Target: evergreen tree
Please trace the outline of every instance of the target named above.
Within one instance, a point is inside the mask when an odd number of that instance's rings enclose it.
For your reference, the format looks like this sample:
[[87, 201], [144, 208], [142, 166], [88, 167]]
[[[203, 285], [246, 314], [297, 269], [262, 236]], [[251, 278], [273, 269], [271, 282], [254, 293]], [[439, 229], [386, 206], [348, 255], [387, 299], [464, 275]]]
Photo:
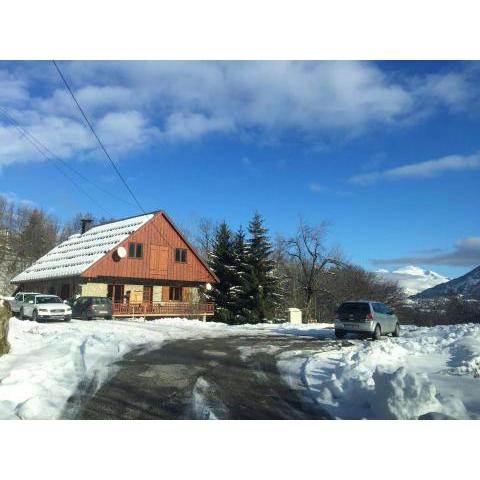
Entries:
[[249, 236], [247, 243], [247, 252], [246, 259], [247, 267], [244, 291], [245, 304], [243, 308], [243, 312], [250, 323], [258, 323], [274, 317], [275, 310], [279, 302], [278, 281], [275, 270], [275, 264], [272, 257], [273, 249], [268, 235], [268, 231], [264, 226], [264, 220], [257, 212], [250, 223], [248, 228]]
[[248, 250], [244, 231], [242, 227], [240, 227], [235, 236], [233, 244], [235, 271], [235, 285], [232, 289], [233, 294], [234, 306], [233, 312], [235, 317], [235, 323], [241, 324], [246, 322], [250, 316], [248, 308], [248, 283], [249, 275]]
[[214, 320], [231, 324], [235, 322], [235, 289], [237, 282], [235, 258], [233, 247], [233, 243], [232, 232], [226, 223], [222, 222], [218, 227], [214, 238], [212, 251], [209, 256], [209, 265], [220, 280], [207, 295], [216, 304]]

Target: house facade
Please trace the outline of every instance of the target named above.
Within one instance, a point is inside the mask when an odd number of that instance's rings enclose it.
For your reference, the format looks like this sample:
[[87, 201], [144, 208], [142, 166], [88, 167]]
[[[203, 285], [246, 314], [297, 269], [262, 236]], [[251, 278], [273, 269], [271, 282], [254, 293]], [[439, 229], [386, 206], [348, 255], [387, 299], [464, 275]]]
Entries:
[[202, 291], [219, 281], [163, 210], [100, 225], [90, 228], [84, 225], [81, 233], [73, 235], [50, 251], [31, 266], [10, 281], [20, 290], [55, 294], [66, 300], [76, 295], [108, 297], [112, 299], [114, 316], [118, 317], [134, 315], [151, 317], [174, 316], [186, 316], [205, 317], [214, 314], [214, 305], [203, 300]]

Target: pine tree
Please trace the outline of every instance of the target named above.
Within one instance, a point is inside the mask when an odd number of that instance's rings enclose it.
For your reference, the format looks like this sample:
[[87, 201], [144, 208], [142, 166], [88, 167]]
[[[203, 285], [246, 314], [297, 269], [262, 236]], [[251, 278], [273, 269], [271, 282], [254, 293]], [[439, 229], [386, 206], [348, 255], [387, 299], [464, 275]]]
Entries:
[[220, 280], [208, 294], [208, 298], [215, 302], [216, 306], [214, 320], [231, 324], [235, 322], [235, 289], [237, 282], [235, 257], [233, 249], [233, 245], [232, 232], [226, 223], [222, 222], [218, 227], [214, 238], [212, 251], [209, 256], [209, 265]]
[[251, 312], [248, 309], [248, 283], [249, 275], [248, 250], [244, 231], [242, 227], [240, 227], [235, 236], [233, 245], [235, 268], [235, 285], [232, 290], [233, 294], [234, 306], [235, 323], [239, 324], [247, 322]]
[[245, 304], [243, 310], [249, 322], [254, 323], [262, 322], [273, 318], [278, 304], [278, 280], [275, 270], [275, 264], [272, 257], [273, 249], [268, 235], [268, 231], [264, 226], [264, 220], [257, 212], [250, 223], [248, 228], [249, 236], [247, 243], [247, 253], [246, 257], [247, 269], [245, 283]]

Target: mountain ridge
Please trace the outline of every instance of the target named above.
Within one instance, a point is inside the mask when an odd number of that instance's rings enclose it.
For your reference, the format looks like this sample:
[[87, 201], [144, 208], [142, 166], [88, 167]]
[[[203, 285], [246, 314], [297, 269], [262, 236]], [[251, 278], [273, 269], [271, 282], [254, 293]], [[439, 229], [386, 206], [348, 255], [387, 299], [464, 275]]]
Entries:
[[480, 298], [480, 266], [478, 266], [473, 269], [462, 276], [456, 278], [427, 289], [415, 295], [414, 298], [430, 298], [443, 297], [451, 295], [462, 295], [471, 298]]

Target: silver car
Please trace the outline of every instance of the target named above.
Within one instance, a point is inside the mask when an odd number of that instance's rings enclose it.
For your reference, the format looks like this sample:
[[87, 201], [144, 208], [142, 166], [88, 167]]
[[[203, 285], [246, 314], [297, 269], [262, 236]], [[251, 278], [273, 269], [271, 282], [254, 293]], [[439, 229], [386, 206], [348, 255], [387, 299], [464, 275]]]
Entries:
[[22, 306], [26, 299], [39, 294], [38, 292], [18, 292], [12, 300], [10, 300], [10, 306], [13, 313], [14, 314], [19, 314]]
[[399, 321], [393, 310], [386, 305], [380, 302], [365, 300], [343, 302], [338, 309], [335, 321], [335, 334], [337, 338], [342, 338], [348, 333], [356, 333], [370, 336], [375, 340], [379, 339], [381, 335], [390, 333], [395, 337], [400, 336], [400, 326]]
[[25, 300], [20, 309], [20, 319], [30, 318], [31, 320], [39, 322], [49, 320], [70, 321], [72, 314], [72, 308], [68, 305], [57, 296], [53, 295], [34, 295], [30, 294], [25, 296]]

